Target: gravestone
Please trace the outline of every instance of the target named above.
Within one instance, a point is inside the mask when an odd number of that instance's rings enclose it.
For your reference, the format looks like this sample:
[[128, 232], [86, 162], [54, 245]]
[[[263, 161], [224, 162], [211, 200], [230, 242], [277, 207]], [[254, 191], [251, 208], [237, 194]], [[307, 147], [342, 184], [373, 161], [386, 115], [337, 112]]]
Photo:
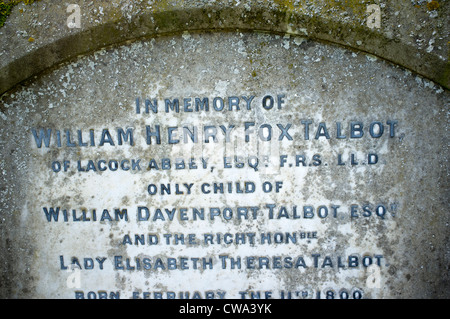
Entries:
[[315, 299], [408, 298], [447, 298], [449, 289], [448, 142], [448, 87], [447, 8], [437, 2], [412, 1], [406, 8], [398, 1], [342, 4], [337, 1], [276, 1], [156, 2], [116, 1], [98, 4], [81, 0], [74, 6], [42, 2], [16, 6], [0, 33], [3, 44], [1, 74], [0, 130], [1, 158], [1, 250], [0, 295], [4, 298], [134, 298], [162, 299], [239, 298]]

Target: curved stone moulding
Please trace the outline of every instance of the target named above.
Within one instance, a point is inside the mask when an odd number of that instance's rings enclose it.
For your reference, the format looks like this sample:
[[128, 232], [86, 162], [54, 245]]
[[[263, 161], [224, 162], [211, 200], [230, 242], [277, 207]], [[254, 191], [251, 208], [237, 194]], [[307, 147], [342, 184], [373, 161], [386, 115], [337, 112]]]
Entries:
[[[66, 20], [70, 13], [64, 4], [44, 3], [35, 3], [31, 6], [16, 8], [8, 22], [0, 31], [0, 40], [3, 48], [0, 66], [0, 95], [10, 90], [20, 83], [62, 63], [112, 45], [118, 45], [140, 39], [191, 32], [218, 32], [241, 31], [265, 32], [300, 36], [341, 45], [379, 57], [406, 68], [447, 88], [449, 87], [449, 70], [448, 61], [428, 49], [426, 50], [405, 37], [394, 37], [391, 31], [384, 31], [384, 25], [380, 28], [368, 27], [367, 21], [369, 14], [365, 12], [366, 4], [347, 4], [348, 8], [343, 8], [333, 4], [328, 4], [332, 10], [324, 8], [328, 1], [319, 1], [309, 4], [305, 1], [244, 1], [233, 4], [223, 1], [216, 1], [212, 4], [196, 1], [189, 3], [175, 1], [172, 5], [162, 1], [149, 5], [117, 0], [112, 2], [109, 8], [92, 8], [92, 4], [79, 0], [80, 16], [80, 28], [69, 28]], [[392, 23], [393, 17], [379, 16], [383, 23]], [[417, 22], [427, 23], [427, 21], [416, 17]]]

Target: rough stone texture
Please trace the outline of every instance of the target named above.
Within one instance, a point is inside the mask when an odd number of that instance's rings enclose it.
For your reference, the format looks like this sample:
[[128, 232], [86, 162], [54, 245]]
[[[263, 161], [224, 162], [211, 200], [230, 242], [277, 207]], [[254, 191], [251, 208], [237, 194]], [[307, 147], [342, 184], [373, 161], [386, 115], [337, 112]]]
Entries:
[[[145, 37], [152, 37], [188, 31], [211, 31], [255, 30], [305, 36], [310, 38], [332, 42], [372, 54], [406, 67], [448, 88], [449, 84], [448, 45], [448, 23], [449, 9], [446, 1], [434, 1], [432, 6], [425, 1], [341, 1], [333, 0], [305, 1], [293, 0], [263, 1], [257, 0], [237, 1], [233, 0], [197, 1], [174, 0], [170, 1], [86, 1], [70, 1], [79, 4], [82, 16], [80, 29], [70, 29], [66, 26], [68, 14], [66, 10], [69, 2], [41, 1], [28, 6], [22, 4], [14, 8], [4, 27], [0, 29], [1, 50], [0, 55], [0, 93], [7, 91], [17, 84], [61, 62], [72, 59], [81, 54], [95, 51], [106, 46]], [[381, 11], [381, 28], [368, 28], [366, 8], [372, 3], [379, 4]]]
[[[121, 291], [123, 297], [130, 297], [133, 291], [227, 291], [227, 297], [239, 297], [238, 291], [273, 291], [273, 297], [279, 297], [280, 290], [307, 291], [310, 298], [318, 291], [362, 291], [365, 298], [448, 298], [450, 249], [448, 203], [448, 7], [445, 1], [373, 1], [112, 1], [70, 1], [81, 5], [82, 29], [68, 29], [66, 23], [68, 2], [41, 1], [28, 6], [18, 5], [0, 32], [0, 93], [0, 137], [1, 155], [0, 166], [0, 296], [4, 298], [74, 297], [74, 291]], [[128, 246], [121, 244], [125, 234], [188, 234], [254, 232], [317, 231], [318, 238], [293, 244]], [[240, 206], [261, 206], [259, 219], [184, 221], [178, 215], [173, 222], [136, 222], [136, 206], [159, 207], [235, 207]], [[150, 159], [203, 157], [209, 157], [216, 166], [194, 171], [187, 170], [76, 172], [76, 161], [142, 158], [147, 165]], [[115, 257], [214, 257], [214, 270], [156, 271], [114, 271], [111, 260]], [[165, 98], [226, 97], [256, 95], [252, 110], [225, 112], [164, 113]], [[235, 124], [231, 142], [167, 145], [167, 127]], [[47, 222], [42, 207], [57, 207], [80, 210], [128, 208], [130, 222]], [[220, 269], [220, 254], [232, 256], [304, 256], [308, 269]], [[259, 187], [264, 180], [285, 182], [279, 194], [265, 194], [259, 189], [254, 195], [228, 194], [206, 196], [199, 191], [200, 183], [252, 181]], [[80, 129], [86, 142], [92, 129], [96, 135], [96, 147], [56, 147], [54, 134], [51, 148], [37, 148], [31, 129], [50, 128], [61, 131], [70, 130], [75, 141]], [[264, 204], [290, 207], [341, 205], [339, 218], [268, 219]], [[67, 259], [106, 256], [105, 270], [81, 271], [81, 288], [68, 288], [69, 272], [60, 269], [60, 255]], [[135, 146], [98, 147], [101, 129], [134, 128], [136, 141]], [[384, 255], [378, 278], [374, 268], [336, 269], [336, 257]], [[193, 196], [150, 196], [146, 191], [149, 183], [194, 183]], [[269, 167], [219, 169], [222, 156], [271, 156]], [[347, 138], [351, 121], [363, 121], [366, 133], [362, 139], [337, 139], [336, 122], [340, 122]], [[159, 99], [159, 114], [135, 114], [135, 99]], [[382, 14], [380, 30], [367, 28], [367, 4], [379, 3]], [[160, 125], [165, 135], [162, 145], [146, 145], [145, 126]], [[263, 110], [261, 100], [265, 95], [286, 94], [283, 110]], [[361, 205], [384, 205], [389, 209], [385, 219], [376, 216], [364, 217]], [[280, 167], [280, 155], [288, 155], [288, 165], [296, 155], [306, 155], [307, 167]], [[266, 124], [273, 125], [273, 143], [258, 142], [257, 127]], [[333, 257], [334, 267], [314, 268], [311, 254]], [[377, 120], [385, 124], [383, 137], [371, 139], [367, 126]], [[69, 172], [52, 173], [51, 162], [67, 160], [72, 163]], [[276, 124], [291, 125], [292, 140], [277, 141], [279, 131]], [[256, 122], [250, 144], [243, 141], [245, 122]], [[331, 138], [314, 138], [320, 123], [326, 123]], [[390, 138], [388, 120], [398, 121], [395, 137]], [[303, 120], [311, 120], [310, 139], [305, 140]], [[377, 153], [380, 163], [367, 165], [368, 153]], [[350, 205], [359, 205], [358, 218], [350, 218]], [[349, 165], [351, 154], [356, 154], [360, 165]], [[342, 154], [347, 165], [337, 166], [337, 154]], [[322, 163], [316, 167], [311, 157], [319, 153]], [[371, 279], [379, 279], [380, 287], [370, 286]]]
[[[120, 291], [123, 298], [130, 298], [133, 291], [142, 292], [225, 291], [228, 297], [239, 298], [239, 291], [272, 291], [275, 298], [280, 298], [280, 290], [307, 291], [310, 299], [317, 290], [338, 292], [362, 290], [364, 298], [417, 298], [448, 297], [448, 251], [449, 233], [447, 164], [447, 133], [448, 92], [431, 82], [404, 69], [368, 55], [301, 38], [255, 33], [219, 33], [197, 34], [186, 33], [181, 36], [168, 36], [108, 49], [83, 57], [33, 81], [29, 86], [4, 96], [0, 132], [2, 147], [2, 286], [1, 297], [30, 297], [73, 298], [75, 291]], [[176, 234], [196, 234], [199, 240], [205, 233], [292, 232], [317, 231], [318, 239], [300, 241], [296, 244], [217, 244], [136, 246], [122, 244], [124, 235], [145, 234]], [[76, 160], [142, 159], [146, 164], [150, 159], [202, 157], [209, 157], [208, 169], [76, 172]], [[252, 110], [224, 111], [165, 113], [164, 98], [225, 97], [255, 94]], [[214, 269], [127, 271], [113, 269], [112, 259], [118, 255], [124, 258], [209, 257], [214, 258]], [[209, 125], [236, 125], [229, 144], [219, 135], [219, 143], [167, 144], [167, 127]], [[308, 269], [220, 269], [220, 255], [239, 256], [304, 256]], [[59, 207], [66, 209], [97, 209], [99, 217], [102, 209], [128, 208], [130, 222], [63, 222], [48, 222], [42, 207]], [[37, 148], [31, 133], [32, 128], [70, 129], [76, 142], [76, 130], [82, 130], [86, 142], [92, 128], [96, 135], [96, 147], [57, 147], [54, 135], [49, 148]], [[313, 218], [287, 219], [270, 219], [265, 204], [291, 207], [340, 205], [338, 218]], [[258, 219], [237, 219], [193, 220], [189, 211], [193, 207], [202, 208], [260, 206]], [[107, 257], [104, 270], [81, 270], [81, 289], [67, 288], [70, 273], [60, 269], [60, 255], [67, 260], [73, 257]], [[366, 267], [336, 269], [338, 256], [372, 256], [383, 255], [378, 287], [372, 289], [369, 282], [374, 275]], [[225, 182], [254, 181], [258, 188], [255, 194], [201, 194], [200, 183]], [[138, 205], [149, 207], [153, 217], [155, 208], [188, 208], [189, 220], [183, 221], [178, 213], [173, 221], [136, 222]], [[98, 146], [99, 133], [106, 127], [113, 132], [118, 127], [135, 129], [135, 145]], [[148, 184], [194, 182], [192, 196], [150, 196], [147, 191]], [[221, 165], [222, 156], [270, 156], [269, 167], [224, 169]], [[388, 125], [380, 138], [371, 138], [367, 130], [369, 122], [398, 120], [395, 136], [390, 138]], [[159, 114], [135, 114], [135, 97], [159, 100]], [[286, 94], [283, 110], [261, 108], [262, 96]], [[145, 125], [162, 127], [162, 145], [146, 145]], [[295, 155], [306, 155], [307, 167], [280, 167], [279, 155], [288, 155], [289, 164]], [[363, 218], [361, 205], [385, 205], [388, 210], [383, 219], [375, 215]], [[348, 139], [350, 121], [363, 121], [366, 135], [360, 139]], [[257, 127], [270, 123], [274, 129], [272, 142], [258, 142]], [[264, 194], [259, 188], [265, 180], [285, 182], [280, 193]], [[333, 267], [314, 268], [311, 254], [333, 257]], [[293, 125], [290, 130], [293, 140], [278, 141], [277, 123]], [[51, 162], [71, 160], [69, 172], [52, 173]], [[255, 121], [250, 143], [245, 143], [243, 127], [246, 121]], [[314, 138], [320, 123], [326, 123], [331, 138]], [[305, 140], [302, 120], [311, 120], [310, 140]], [[379, 155], [379, 163], [371, 166], [364, 157], [371, 152]], [[337, 139], [336, 122], [340, 122], [347, 139]], [[350, 205], [358, 205], [358, 218], [350, 218]], [[316, 153], [321, 156], [322, 164], [314, 167], [312, 158]], [[360, 165], [348, 165], [352, 153], [357, 155]], [[337, 166], [337, 154], [343, 154], [347, 165]]]

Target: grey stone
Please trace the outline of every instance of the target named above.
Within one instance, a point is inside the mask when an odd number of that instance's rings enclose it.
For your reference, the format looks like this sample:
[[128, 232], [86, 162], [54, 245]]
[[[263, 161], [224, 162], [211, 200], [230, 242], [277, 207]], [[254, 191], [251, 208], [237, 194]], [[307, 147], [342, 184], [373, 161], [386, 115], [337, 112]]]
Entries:
[[81, 28], [67, 28], [67, 3], [41, 1], [29, 6], [21, 4], [13, 9], [13, 13], [0, 32], [1, 47], [0, 76], [0, 92], [4, 92], [19, 83], [59, 63], [110, 45], [140, 38], [179, 33], [186, 31], [196, 32], [213, 30], [218, 31], [249, 30], [306, 36], [313, 39], [335, 43], [372, 54], [406, 67], [448, 88], [449, 84], [448, 47], [448, 23], [449, 9], [445, 2], [432, 1], [439, 4], [432, 6], [412, 1], [406, 5], [400, 0], [379, 3], [381, 18], [381, 28], [367, 27], [370, 14], [367, 10], [368, 3], [357, 1], [339, 2], [326, 0], [314, 1], [258, 1], [254, 0], [238, 1], [219, 0], [215, 1], [131, 1], [127, 0], [97, 1], [72, 1], [80, 6], [81, 18]]
[[[436, 18], [427, 11], [416, 14], [416, 3], [404, 7], [395, 0], [381, 6], [384, 27], [377, 31], [366, 27], [366, 16], [358, 4], [328, 6], [327, 0], [307, 6], [304, 1], [217, 1], [167, 2], [81, 1], [82, 29], [70, 29], [65, 26], [66, 4], [37, 3], [22, 7], [22, 16], [15, 11], [1, 30], [0, 40], [14, 45], [3, 47], [1, 74], [3, 95], [0, 101], [1, 186], [0, 211], [1, 247], [0, 296], [4, 298], [142, 297], [165, 298], [187, 296], [238, 298], [256, 296], [278, 298], [326, 298], [448, 298], [449, 230], [448, 201], [448, 78], [444, 79], [447, 62], [445, 35], [449, 33], [441, 12], [449, 10], [441, 4]], [[420, 33], [425, 42], [414, 41], [409, 33]], [[207, 97], [209, 111], [201, 108]]]

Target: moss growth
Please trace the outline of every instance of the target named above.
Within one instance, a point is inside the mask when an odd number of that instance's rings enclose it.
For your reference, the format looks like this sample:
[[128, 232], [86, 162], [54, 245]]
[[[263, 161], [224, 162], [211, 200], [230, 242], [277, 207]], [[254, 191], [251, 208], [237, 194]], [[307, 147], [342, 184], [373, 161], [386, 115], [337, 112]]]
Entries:
[[[274, 0], [274, 2], [280, 6], [284, 7], [286, 10], [290, 11], [294, 11], [296, 9], [295, 5], [295, 1], [293, 0]], [[297, 6], [298, 6], [301, 4], [299, 3]]]
[[8, 16], [10, 15], [11, 11], [11, 10], [14, 5], [13, 3], [4, 3], [3, 1], [1, 2], [0, 3], [0, 26], [1, 28], [4, 24]]
[[1, 28], [4, 24], [7, 18], [11, 13], [13, 7], [22, 2], [28, 5], [29, 4], [33, 3], [36, 1], [41, 1], [39, 0], [21, 0], [5, 1], [1, 0], [0, 3], [0, 26]]
[[437, 10], [439, 7], [440, 6], [438, 2], [434, 0], [432, 1], [427, 3], [427, 7], [429, 11]]

